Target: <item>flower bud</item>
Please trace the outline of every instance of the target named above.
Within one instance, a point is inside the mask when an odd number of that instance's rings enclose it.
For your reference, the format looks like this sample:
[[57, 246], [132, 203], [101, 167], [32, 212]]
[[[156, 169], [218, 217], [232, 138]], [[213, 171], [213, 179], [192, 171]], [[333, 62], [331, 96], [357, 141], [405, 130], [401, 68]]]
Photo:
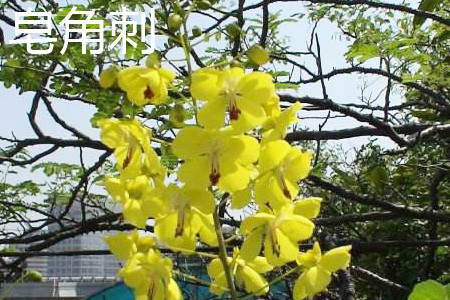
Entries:
[[240, 35], [240, 30], [241, 32], [239, 25], [236, 23], [231, 23], [226, 26], [225, 29], [229, 35], [233, 38], [235, 38]]
[[178, 14], [175, 14], [173, 13], [169, 15], [168, 24], [169, 31], [170, 30], [174, 32], [180, 29], [181, 26], [183, 22], [183, 18]]
[[192, 29], [192, 33], [193, 37], [197, 37], [201, 35], [202, 34], [202, 30], [197, 26], [194, 26]]
[[99, 83], [102, 88], [109, 88], [113, 86], [116, 81], [118, 72], [120, 71], [120, 67], [114, 65], [109, 68], [101, 72], [100, 77]]
[[184, 127], [184, 123], [185, 117], [186, 117], [184, 107], [183, 108], [182, 104], [177, 104], [170, 110], [169, 117], [169, 121], [175, 126], [173, 127], [179, 128]]
[[211, 4], [210, 1], [205, 0], [201, 0], [197, 2], [197, 7], [202, 10], [206, 10], [210, 8]]
[[251, 61], [259, 65], [262, 65], [266, 63], [270, 60], [270, 57], [269, 52], [259, 45], [255, 45], [251, 47], [247, 50], [247, 55]]
[[159, 52], [156, 51], [147, 56], [145, 63], [146, 67], [149, 68], [160, 68], [161, 64], [161, 56]]

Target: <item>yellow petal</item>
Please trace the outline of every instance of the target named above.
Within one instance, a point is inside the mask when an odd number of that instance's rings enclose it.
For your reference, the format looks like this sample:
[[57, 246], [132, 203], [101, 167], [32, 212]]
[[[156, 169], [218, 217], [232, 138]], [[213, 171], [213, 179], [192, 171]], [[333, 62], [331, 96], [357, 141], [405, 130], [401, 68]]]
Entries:
[[313, 297], [316, 294], [324, 290], [328, 286], [331, 281], [331, 274], [326, 270], [320, 267], [313, 267], [304, 272], [305, 280], [305, 289], [309, 297]]
[[177, 136], [172, 143], [172, 149], [175, 155], [187, 159], [195, 158], [205, 152], [205, 149], [207, 145], [207, 133], [202, 129], [198, 127], [190, 126], [184, 128], [178, 132]]
[[103, 144], [104, 144], [110, 148], [115, 148], [122, 144], [123, 144], [123, 131], [120, 125], [119, 120], [112, 118], [110, 119], [100, 119], [97, 123], [101, 130], [100, 134], [100, 138]]
[[210, 277], [214, 277], [219, 275], [219, 274], [224, 272], [223, 264], [219, 258], [215, 258], [217, 259], [213, 259], [208, 266], [208, 274]]
[[[226, 146], [226, 152], [234, 152], [239, 154], [237, 158], [240, 163], [244, 165], [252, 164], [258, 160], [260, 149], [257, 139], [247, 135], [239, 135], [232, 138], [228, 140], [230, 142]], [[240, 144], [243, 146], [238, 149], [234, 148], [230, 144]]]
[[300, 199], [296, 202], [295, 203], [294, 213], [305, 217], [309, 219], [312, 219], [318, 216], [320, 212], [320, 210], [322, 198], [318, 197], [310, 197], [308, 198]]
[[269, 287], [266, 280], [259, 274], [251, 268], [247, 266], [245, 266], [241, 268], [240, 272], [244, 282], [245, 288], [245, 290], [256, 295], [261, 295], [265, 294], [269, 291]]
[[232, 193], [232, 198], [231, 207], [234, 209], [240, 209], [244, 207], [250, 203], [251, 197], [251, 193], [249, 185], [248, 187], [247, 187], [243, 189]]
[[223, 191], [230, 192], [234, 192], [242, 189], [246, 187], [250, 181], [251, 171], [238, 163], [231, 162], [224, 159], [220, 159], [220, 176], [219, 181], [217, 185], [219, 189]]
[[310, 165], [312, 157], [312, 152], [303, 152], [297, 148], [293, 148], [288, 157], [289, 163], [285, 171], [285, 174], [288, 179], [295, 182], [308, 176], [310, 169]]
[[279, 255], [273, 251], [273, 246], [270, 238], [266, 237], [264, 243], [264, 253], [268, 263], [274, 266], [279, 266], [283, 265], [289, 261], [284, 260], [286, 259], [280, 258], [281, 255]]
[[282, 140], [271, 142], [265, 145], [261, 148], [261, 152], [259, 164], [259, 168], [260, 174], [267, 171], [273, 169], [278, 166], [281, 162], [291, 150], [293, 148], [286, 141]]
[[298, 257], [297, 258], [297, 264], [305, 267], [310, 268], [316, 265], [321, 260], [322, 256], [320, 246], [318, 242], [314, 242], [313, 249], [309, 250], [305, 253], [299, 253]]
[[180, 167], [178, 171], [178, 178], [183, 182], [190, 188], [195, 189], [204, 189], [210, 186], [210, 180], [209, 175], [211, 170], [209, 158], [205, 156], [200, 156], [200, 157], [193, 159], [185, 161]]
[[302, 106], [300, 102], [296, 102], [296, 103], [292, 105], [287, 109], [283, 111], [277, 119], [276, 123], [279, 130], [283, 130], [285, 131], [289, 125], [297, 122], [298, 121], [297, 114], [298, 110], [300, 110]]
[[119, 275], [123, 277], [124, 281], [128, 286], [136, 288], [145, 287], [148, 282], [146, 279], [146, 273], [143, 267], [142, 269], [142, 264], [145, 260], [145, 254], [141, 253], [137, 253], [130, 257], [125, 266], [120, 270]]
[[266, 119], [266, 115], [264, 110], [262, 106], [257, 103], [253, 103], [254, 99], [248, 98], [241, 98], [237, 103], [238, 108], [241, 112], [237, 120], [231, 122], [231, 124], [237, 131], [244, 132], [251, 130], [262, 124]]
[[273, 266], [269, 264], [266, 258], [265, 257], [257, 256], [256, 258], [251, 261], [247, 261], [246, 264], [257, 272], [263, 274], [273, 270]]
[[240, 227], [242, 234], [248, 234], [255, 228], [266, 225], [266, 224], [275, 219], [275, 216], [267, 213], [258, 213], [244, 219]]
[[199, 226], [201, 224], [192, 224], [192, 216], [186, 213], [184, 222], [182, 222], [183, 225], [181, 235], [177, 232], [178, 221], [179, 223], [178, 216], [178, 211], [173, 211], [173, 212], [162, 218], [156, 220], [155, 227], [155, 234], [160, 238], [162, 242], [166, 244], [170, 247], [173, 247], [176, 252], [180, 250], [176, 248], [179, 248], [185, 249], [190, 251], [194, 250], [197, 240], [196, 236], [198, 232]]
[[335, 248], [325, 253], [320, 261], [319, 265], [330, 272], [334, 272], [340, 269], [344, 269], [348, 267], [350, 263], [351, 258], [350, 251], [353, 246], [349, 245]]
[[282, 232], [293, 241], [297, 241], [296, 242], [308, 239], [312, 236], [315, 226], [313, 222], [306, 218], [302, 216], [292, 214], [289, 218], [282, 221], [279, 227]]
[[263, 103], [270, 100], [274, 96], [275, 92], [275, 88], [272, 76], [266, 73], [258, 72], [253, 72], [250, 74], [248, 74], [242, 77], [238, 84], [238, 93], [242, 95], [246, 98], [253, 99], [257, 103]]
[[225, 274], [223, 271], [222, 273], [217, 275], [214, 279], [214, 280], [210, 286], [210, 292], [217, 295], [222, 295], [228, 288], [228, 286]]
[[168, 293], [168, 300], [182, 300], [183, 298], [182, 294], [175, 280], [171, 278], [167, 287]]
[[248, 261], [252, 261], [253, 260], [260, 254], [262, 246], [263, 238], [263, 231], [258, 229], [255, 229], [249, 233], [246, 237], [241, 247], [241, 256], [244, 260]]
[[132, 241], [126, 233], [120, 232], [120, 233], [113, 235], [112, 235], [105, 237], [105, 240], [109, 247], [111, 251], [117, 258], [122, 259], [128, 259], [133, 253], [133, 243]]
[[105, 185], [108, 192], [114, 199], [121, 201], [126, 197], [125, 193], [126, 193], [125, 187], [123, 183], [120, 180], [116, 178], [108, 177], [105, 181]]
[[175, 73], [170, 70], [163, 68], [162, 68], [157, 69], [157, 70], [162, 78], [167, 81], [170, 82], [174, 80], [175, 78]]
[[208, 101], [217, 99], [221, 90], [222, 83], [220, 79], [220, 71], [207, 68], [203, 68], [198, 70], [193, 73], [192, 78], [192, 83], [190, 87], [190, 90], [192, 97], [203, 100], [208, 100]]
[[131, 224], [139, 228], [143, 228], [146, 226], [146, 222], [148, 218], [143, 212], [142, 208], [142, 204], [140, 201], [134, 200], [129, 200], [124, 204], [123, 209], [123, 213], [125, 220], [129, 222]]
[[254, 185], [254, 191], [255, 199], [258, 205], [262, 206], [268, 202], [273, 209], [277, 209], [282, 206], [292, 201], [286, 197], [283, 192], [280, 188], [279, 184], [271, 172], [269, 172], [259, 178]]
[[296, 281], [294, 285], [293, 292], [293, 294], [294, 300], [302, 300], [306, 298], [308, 296], [306, 292], [305, 285], [304, 274], [302, 274]]
[[207, 129], [218, 129], [224, 127], [225, 123], [225, 118], [226, 104], [224, 100], [220, 99], [208, 102], [199, 110], [197, 115], [199, 124], [203, 126]]
[[213, 218], [212, 215], [204, 215], [200, 213], [195, 217], [197, 217], [194, 221], [198, 219], [201, 224], [199, 230], [199, 234], [201, 241], [211, 246], [217, 246], [218, 244], [217, 236], [216, 232], [214, 228]]
[[286, 262], [295, 260], [299, 251], [296, 241], [289, 239], [289, 238], [285, 233], [278, 229], [276, 229], [276, 233], [277, 241], [280, 246], [280, 253], [279, 258], [284, 261]]
[[188, 189], [187, 187], [183, 187], [182, 189], [182, 193], [188, 198], [191, 205], [199, 210], [204, 214], [208, 215], [213, 213], [215, 206], [215, 199], [212, 193], [207, 190], [193, 189]]

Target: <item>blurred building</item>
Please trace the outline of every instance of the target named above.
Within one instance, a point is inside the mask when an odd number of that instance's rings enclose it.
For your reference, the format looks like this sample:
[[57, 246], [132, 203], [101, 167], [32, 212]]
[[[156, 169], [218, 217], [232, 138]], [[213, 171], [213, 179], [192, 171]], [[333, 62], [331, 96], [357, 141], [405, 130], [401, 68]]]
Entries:
[[[26, 270], [38, 270], [44, 277], [63, 277], [86, 278], [90, 277], [105, 278], [115, 277], [121, 265], [119, 260], [112, 255], [81, 255], [79, 256], [49, 256], [31, 257], [26, 260]], [[71, 238], [63, 240], [45, 250], [51, 252], [77, 251], [90, 250], [103, 250], [108, 248], [104, 240], [105, 232], [100, 232], [81, 235]], [[75, 202], [72, 206], [68, 213], [69, 217], [77, 221], [82, 221], [82, 210], [79, 202]], [[62, 205], [54, 205], [50, 212], [55, 216], [59, 216], [66, 207]], [[86, 218], [92, 218], [99, 212], [91, 209], [86, 211]], [[51, 224], [47, 229], [48, 233], [59, 229], [58, 224]], [[114, 211], [118, 211], [118, 207], [111, 205], [110, 210]], [[17, 250], [25, 249], [28, 245], [20, 245]], [[39, 234], [46, 233], [42, 230]]]

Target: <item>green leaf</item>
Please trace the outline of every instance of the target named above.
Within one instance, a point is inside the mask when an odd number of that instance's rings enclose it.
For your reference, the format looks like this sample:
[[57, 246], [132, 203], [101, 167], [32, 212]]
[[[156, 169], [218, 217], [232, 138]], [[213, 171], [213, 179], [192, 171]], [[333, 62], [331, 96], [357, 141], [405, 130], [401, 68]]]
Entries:
[[[422, 0], [418, 8], [420, 10], [431, 12], [435, 10], [438, 5], [443, 1], [441, 0]], [[421, 16], [415, 15], [413, 22], [414, 27], [421, 26], [426, 20], [426, 18]]]
[[429, 280], [422, 282], [415, 285], [411, 294], [409, 295], [408, 300], [448, 300], [448, 290], [440, 283], [433, 280]]
[[170, 145], [162, 145], [161, 148], [161, 163], [166, 167], [171, 170], [174, 170], [178, 164], [178, 158], [175, 154], [174, 156], [172, 149]]
[[370, 171], [368, 177], [371, 183], [378, 192], [381, 192], [389, 179], [388, 171], [387, 171], [385, 167], [381, 166], [377, 166], [371, 170]]
[[286, 82], [276, 82], [275, 85], [276, 89], [281, 90], [292, 89], [297, 90], [299, 87], [299, 85], [297, 84]]

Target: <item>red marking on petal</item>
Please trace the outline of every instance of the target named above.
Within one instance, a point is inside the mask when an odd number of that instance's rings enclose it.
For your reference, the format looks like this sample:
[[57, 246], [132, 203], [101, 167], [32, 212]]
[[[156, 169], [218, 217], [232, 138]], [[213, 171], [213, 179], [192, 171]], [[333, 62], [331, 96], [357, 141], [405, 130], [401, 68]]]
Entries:
[[123, 168], [126, 168], [129, 164], [131, 160], [131, 158], [133, 154], [133, 147], [129, 147], [128, 150], [127, 156], [125, 158], [123, 164]]
[[291, 195], [289, 190], [288, 190], [286, 186], [283, 190], [283, 194], [288, 198], [291, 199]]
[[220, 173], [213, 172], [215, 173], [211, 173], [209, 177], [211, 183], [214, 187], [218, 182], [220, 177]]
[[147, 99], [152, 99], [154, 97], [154, 93], [153, 92], [149, 86], [147, 86], [146, 90], [144, 92], [144, 98]]
[[241, 110], [234, 106], [232, 107], [231, 107], [229, 111], [231, 121], [232, 120], [238, 120], [240, 113], [241, 115]]

